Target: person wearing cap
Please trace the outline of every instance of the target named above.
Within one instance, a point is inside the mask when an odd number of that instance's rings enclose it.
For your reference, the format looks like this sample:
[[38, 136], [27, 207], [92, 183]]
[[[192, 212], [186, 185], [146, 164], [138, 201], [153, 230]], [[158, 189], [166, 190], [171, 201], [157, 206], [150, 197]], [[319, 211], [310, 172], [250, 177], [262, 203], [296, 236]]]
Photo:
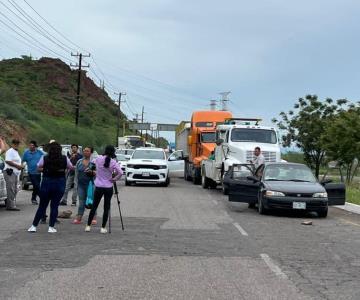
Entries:
[[18, 139], [13, 139], [10, 149], [6, 151], [5, 156], [5, 160], [4, 177], [6, 184], [7, 194], [6, 209], [10, 211], [19, 211], [20, 209], [16, 207], [16, 197], [18, 189], [17, 184], [18, 186], [18, 178], [20, 174], [23, 167], [21, 163], [21, 158], [18, 152], [18, 148], [20, 143]]
[[28, 174], [33, 187], [32, 197], [31, 200], [32, 204], [36, 205], [38, 204], [37, 200], [37, 196], [40, 197], [39, 193], [40, 189], [41, 175], [39, 171], [38, 170], [37, 165], [41, 158], [44, 154], [42, 151], [37, 148], [37, 142], [33, 140], [29, 143], [28, 149], [24, 152], [23, 156], [22, 161], [27, 164], [28, 170]]

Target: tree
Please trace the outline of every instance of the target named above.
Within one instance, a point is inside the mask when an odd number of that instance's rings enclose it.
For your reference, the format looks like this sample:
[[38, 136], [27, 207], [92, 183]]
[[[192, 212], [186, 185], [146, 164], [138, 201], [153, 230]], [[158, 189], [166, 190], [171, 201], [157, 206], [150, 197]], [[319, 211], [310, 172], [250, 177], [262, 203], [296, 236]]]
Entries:
[[350, 184], [359, 166], [358, 160], [360, 157], [360, 106], [350, 105], [348, 110], [340, 111], [328, 126], [323, 136], [323, 141], [327, 156], [334, 160], [338, 161], [340, 167], [344, 167], [346, 171], [346, 182]]
[[294, 106], [295, 111], [291, 109], [288, 113], [282, 112], [278, 115], [282, 118], [278, 121], [275, 117], [272, 121], [278, 126], [280, 130], [284, 130], [285, 134], [282, 136], [283, 142], [283, 146], [288, 147], [294, 143], [295, 143], [297, 147], [301, 148], [304, 154], [304, 159], [308, 166], [315, 170], [315, 176], [318, 178], [321, 165], [325, 156], [325, 151], [324, 142], [322, 137], [330, 121], [336, 113], [342, 111], [342, 105], [346, 104], [348, 101], [344, 99], [340, 99], [335, 102], [329, 98], [324, 101], [320, 101], [316, 95], [308, 95], [304, 98], [299, 98], [297, 103]]

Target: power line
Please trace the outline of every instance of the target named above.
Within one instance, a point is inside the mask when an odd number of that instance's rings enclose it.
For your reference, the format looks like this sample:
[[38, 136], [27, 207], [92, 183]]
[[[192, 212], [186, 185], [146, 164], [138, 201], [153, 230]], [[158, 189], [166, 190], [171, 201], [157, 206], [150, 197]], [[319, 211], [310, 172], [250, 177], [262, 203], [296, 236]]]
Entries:
[[66, 52], [69, 52], [73, 50], [65, 44], [60, 41], [59, 40], [40, 25], [30, 16], [17, 4], [12, 0], [8, 0], [8, 1], [25, 19], [25, 20], [21, 17], [4, 3], [2, 2], [0, 3], [4, 6], [13, 14], [24, 23], [31, 28], [51, 42]]
[[[1, 15], [7, 19], [11, 24], [17, 28], [31, 39], [33, 40], [40, 45], [41, 45], [41, 48], [46, 49], [50, 52], [51, 52], [57, 56], [64, 58], [66, 60], [70, 59], [60, 54], [49, 48], [38, 40], [25, 31], [14, 23], [14, 22], [1, 12], [0, 11], [0, 15]], [[34, 43], [29, 40], [29, 39], [25, 37], [17, 31], [12, 27], [6, 23], [2, 20], [0, 20], [0, 22], [20, 36], [24, 39], [31, 43]], [[37, 47], [39, 47], [38, 45]]]
[[33, 8], [26, 0], [23, 0], [41, 19], [51, 28], [63, 38], [74, 46], [78, 49], [83, 50], [83, 51], [88, 53], [90, 52], [85, 49], [84, 49], [69, 39], [59, 31], [52, 25]]

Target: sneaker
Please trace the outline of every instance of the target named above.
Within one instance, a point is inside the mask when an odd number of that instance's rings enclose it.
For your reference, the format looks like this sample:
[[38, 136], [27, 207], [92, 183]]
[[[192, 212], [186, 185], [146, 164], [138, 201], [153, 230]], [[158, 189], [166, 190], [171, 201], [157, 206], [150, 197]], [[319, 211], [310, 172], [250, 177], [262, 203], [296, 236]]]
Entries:
[[76, 203], [72, 203], [71, 206], [76, 206]]
[[49, 233], [56, 233], [57, 231], [58, 230], [53, 227], [49, 227], [48, 232]]
[[72, 224], [82, 224], [81, 220], [77, 219], [74, 219], [72, 222]]
[[107, 229], [102, 227], [100, 230], [100, 233], [105, 234], [107, 233]]
[[29, 232], [35, 233], [37, 231], [37, 227], [33, 225], [30, 225], [32, 226], [28, 229], [28, 233]]
[[91, 231], [91, 227], [87, 225], [85, 228], [85, 232], [90, 232]]
[[93, 225], [97, 225], [97, 220], [95, 219], [93, 219], [91, 223]]
[[60, 204], [58, 205], [63, 206], [67, 206], [67, 202], [60, 202]]

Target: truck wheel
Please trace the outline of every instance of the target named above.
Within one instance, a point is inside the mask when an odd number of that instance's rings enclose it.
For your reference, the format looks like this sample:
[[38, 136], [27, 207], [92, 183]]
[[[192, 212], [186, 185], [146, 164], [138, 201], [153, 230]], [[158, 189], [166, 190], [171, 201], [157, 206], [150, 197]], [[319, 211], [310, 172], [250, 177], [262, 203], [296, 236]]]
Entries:
[[203, 172], [201, 179], [201, 184], [204, 189], [208, 189], [209, 187], [209, 180], [206, 176], [205, 172]]
[[184, 175], [184, 179], [187, 181], [191, 181], [192, 179], [190, 175], [189, 174], [189, 169], [188, 164], [189, 163], [185, 162]]
[[196, 168], [194, 171], [194, 176], [192, 178], [194, 184], [196, 185], [201, 184], [201, 172], [200, 168]]

